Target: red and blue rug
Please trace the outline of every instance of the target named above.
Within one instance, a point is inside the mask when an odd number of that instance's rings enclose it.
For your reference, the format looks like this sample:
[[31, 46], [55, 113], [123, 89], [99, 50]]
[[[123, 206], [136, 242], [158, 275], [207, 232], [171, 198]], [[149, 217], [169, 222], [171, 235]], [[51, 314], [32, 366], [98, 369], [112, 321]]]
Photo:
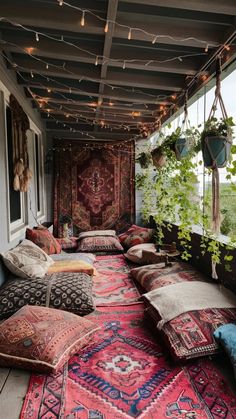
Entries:
[[160, 346], [143, 326], [143, 304], [134, 304], [129, 306], [104, 307], [99, 309], [88, 317], [101, 325], [101, 331], [98, 332], [95, 343], [72, 357], [63, 370], [53, 375], [32, 375], [20, 418], [25, 419], [128, 419], [132, 418], [147, 419], [210, 419], [231, 419], [236, 418], [236, 399], [231, 393], [218, 371], [209, 360], [194, 361], [185, 367], [170, 365]]
[[97, 256], [95, 266], [99, 274], [93, 278], [94, 283], [93, 287], [95, 304], [98, 306], [125, 305], [129, 305], [138, 301], [140, 295], [132, 279], [129, 266], [123, 255], [115, 255], [111, 256]]

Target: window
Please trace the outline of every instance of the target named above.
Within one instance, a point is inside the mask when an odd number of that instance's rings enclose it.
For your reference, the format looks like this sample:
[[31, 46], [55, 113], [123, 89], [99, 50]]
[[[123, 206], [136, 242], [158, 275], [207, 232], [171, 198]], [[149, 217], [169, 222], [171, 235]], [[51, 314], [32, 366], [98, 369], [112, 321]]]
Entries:
[[8, 105], [6, 108], [6, 116], [7, 138], [7, 148], [8, 170], [9, 197], [9, 218], [11, 227], [11, 231], [13, 231], [19, 227], [20, 225], [24, 224], [24, 210], [23, 212], [24, 200], [23, 193], [14, 190], [13, 186], [14, 178], [14, 167], [13, 169], [14, 161], [13, 163], [14, 157], [14, 145], [13, 138], [12, 117], [11, 109]]

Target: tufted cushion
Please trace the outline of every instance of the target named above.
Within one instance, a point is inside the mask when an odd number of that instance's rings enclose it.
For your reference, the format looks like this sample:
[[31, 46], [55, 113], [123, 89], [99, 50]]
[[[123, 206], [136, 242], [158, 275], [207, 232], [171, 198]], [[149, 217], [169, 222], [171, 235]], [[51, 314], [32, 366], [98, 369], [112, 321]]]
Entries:
[[109, 236], [96, 236], [92, 237], [89, 237], [83, 238], [79, 240], [78, 245], [77, 251], [80, 252], [91, 252], [96, 253], [100, 252], [113, 253], [123, 253], [123, 248], [119, 241], [117, 237]]
[[229, 357], [233, 367], [235, 378], [236, 376], [236, 324], [233, 324], [229, 323], [224, 325], [223, 325], [218, 328], [214, 331], [214, 336], [218, 342], [222, 345]]
[[61, 246], [59, 242], [55, 239], [48, 229], [44, 228], [33, 229], [27, 228], [26, 231], [26, 238], [34, 243], [46, 252], [48, 255], [61, 252]]
[[4, 263], [13, 274], [25, 278], [39, 278], [43, 277], [46, 273], [48, 269], [54, 262], [45, 252], [32, 242], [28, 240], [23, 240], [20, 244], [13, 249], [3, 253], [2, 256]]
[[207, 277], [198, 271], [193, 267], [189, 264], [182, 262], [173, 262], [170, 266], [166, 266], [163, 264], [156, 264], [148, 265], [132, 269], [131, 274], [136, 281], [139, 282], [146, 291], [151, 291], [162, 287], [180, 282], [191, 281], [198, 281], [196, 280], [207, 282], [209, 281]]
[[61, 310], [56, 310], [49, 308], [34, 306], [25, 306], [7, 320], [0, 324], [0, 365], [2, 366], [23, 368], [41, 372], [54, 373], [67, 362], [71, 356], [89, 343], [90, 343], [99, 327], [94, 323], [89, 320]]
[[127, 231], [123, 233], [118, 236], [121, 243], [124, 248], [128, 249], [133, 246], [144, 243], [148, 243], [152, 242], [153, 236], [153, 230], [148, 228], [132, 225]]
[[17, 278], [7, 281], [4, 286], [0, 288], [0, 319], [8, 317], [27, 304], [32, 305], [47, 306], [72, 312], [79, 315], [86, 315], [93, 311], [95, 307], [92, 296], [92, 277], [83, 273], [75, 273], [61, 272], [50, 275], [46, 275], [43, 279], [22, 279], [20, 280]]

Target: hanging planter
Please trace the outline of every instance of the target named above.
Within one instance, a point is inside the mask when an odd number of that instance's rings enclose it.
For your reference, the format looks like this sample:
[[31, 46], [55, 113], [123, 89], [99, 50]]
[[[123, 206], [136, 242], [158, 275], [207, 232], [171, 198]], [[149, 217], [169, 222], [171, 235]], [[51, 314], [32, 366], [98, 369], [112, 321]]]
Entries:
[[233, 123], [232, 118], [227, 118], [219, 120], [219, 122], [216, 118], [212, 118], [207, 121], [206, 125], [201, 137], [201, 143], [204, 165], [207, 168], [212, 168], [216, 167], [221, 168], [225, 167], [230, 156], [232, 141], [232, 129]]
[[150, 153], [141, 152], [141, 154], [137, 157], [136, 162], [139, 163], [142, 169], [147, 169], [151, 163], [152, 160], [151, 157]]
[[187, 138], [181, 137], [182, 138], [178, 138], [175, 143], [175, 152], [177, 160], [180, 160], [185, 157], [189, 154], [189, 143]]
[[161, 148], [162, 147], [159, 147], [152, 150], [151, 155], [153, 163], [154, 166], [158, 168], [164, 167], [166, 163], [166, 157]]

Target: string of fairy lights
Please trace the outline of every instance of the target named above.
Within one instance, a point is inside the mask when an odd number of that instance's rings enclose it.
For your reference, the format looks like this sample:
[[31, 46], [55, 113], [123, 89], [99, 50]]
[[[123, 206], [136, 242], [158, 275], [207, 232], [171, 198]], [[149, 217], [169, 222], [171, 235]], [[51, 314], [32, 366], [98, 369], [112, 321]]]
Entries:
[[[24, 48], [14, 43], [1, 39], [1, 43], [7, 46], [16, 48], [28, 55], [31, 59], [39, 62], [45, 66], [44, 71], [33, 67], [31, 68], [22, 66], [10, 60], [6, 54], [3, 55], [24, 81], [28, 81], [20, 72], [29, 72], [31, 77], [39, 76], [46, 81], [45, 84], [37, 80], [36, 87], [40, 87], [48, 93], [55, 93], [68, 103], [58, 107], [52, 104], [52, 98], [43, 96], [36, 94], [28, 86], [28, 91], [42, 112], [46, 113], [48, 118], [50, 118], [71, 132], [76, 132], [86, 136], [91, 139], [95, 139], [95, 137], [87, 132], [75, 129], [65, 122], [62, 122], [52, 114], [53, 112], [61, 114], [66, 118], [71, 119], [75, 122], [79, 122], [79, 120], [91, 125], [98, 124], [101, 128], [112, 129], [123, 129], [129, 131], [136, 128], [142, 133], [124, 141], [118, 145], [138, 139], [148, 135], [162, 125], [162, 118], [173, 111], [177, 109], [177, 101], [178, 103], [186, 92], [181, 91], [178, 95], [174, 92], [168, 96], [166, 95], [155, 95], [135, 88], [129, 89], [119, 86], [114, 85], [106, 81], [99, 78], [94, 78], [83, 75], [81, 76], [72, 71], [65, 61], [60, 65], [51, 59], [46, 61], [37, 56], [37, 48], [33, 47]], [[179, 43], [190, 41], [196, 43], [196, 46], [202, 46], [203, 51], [198, 53], [177, 55], [160, 60], [156, 59], [125, 58], [113, 58], [102, 55], [98, 55], [91, 51], [82, 47], [68, 39], [68, 36], [62, 33], [54, 36], [44, 32], [33, 29], [20, 23], [2, 16], [0, 21], [5, 22], [23, 31], [28, 32], [33, 34], [37, 43], [43, 38], [71, 47], [93, 58], [95, 66], [100, 65], [119, 63], [124, 71], [130, 64], [137, 63], [147, 66], [175, 61], [181, 62], [191, 57], [208, 55], [209, 49], [221, 46], [228, 52], [231, 45], [215, 43], [191, 36], [183, 37], [174, 37], [168, 34], [151, 33], [140, 27], [134, 27], [121, 23], [116, 20], [112, 20], [104, 18], [93, 11], [89, 9], [82, 8], [63, 0], [54, 0], [59, 7], [66, 7], [72, 9], [80, 14], [80, 19], [79, 23], [82, 28], [89, 22], [89, 16], [93, 16], [103, 23], [103, 27], [104, 33], [108, 33], [111, 27], [120, 28], [127, 30], [127, 40], [135, 39], [139, 31], [154, 45], [163, 39], [175, 41]], [[94, 98], [93, 93], [87, 91], [79, 88], [70, 86], [49, 76], [53, 69], [62, 71], [80, 82], [84, 81], [102, 84], [112, 89], [117, 89], [137, 95], [143, 95], [144, 101], [138, 105], [142, 105], [149, 109], [148, 103], [148, 98], [152, 98], [160, 106], [151, 114], [154, 118], [154, 122], [130, 122], [130, 118], [135, 119], [135, 117], [141, 115], [141, 111], [133, 112], [129, 115], [125, 115], [124, 113], [114, 112], [113, 118], [129, 116], [129, 121], [123, 121], [119, 124], [116, 122], [105, 122], [105, 120], [109, 121], [110, 112], [105, 113], [101, 108], [103, 104], [103, 100], [98, 94], [98, 104], [95, 103], [103, 117], [97, 115], [96, 108], [93, 109], [95, 116], [86, 116], [85, 114], [91, 112], [91, 104], [84, 107], [89, 110], [80, 110], [80, 114], [68, 107], [69, 104], [78, 105], [78, 101], [68, 97], [59, 91], [56, 87], [48, 86], [48, 82], [58, 86], [58, 88], [67, 89], [69, 94], [73, 93], [87, 95], [90, 99]], [[207, 78], [207, 73], [205, 72], [198, 75], [204, 82]], [[160, 103], [168, 100], [169, 107]], [[126, 104], [132, 108], [137, 102]], [[48, 75], [42, 74], [45, 70], [48, 72]], [[194, 78], [196, 76], [186, 76]], [[110, 99], [111, 106], [113, 105]], [[48, 106], [50, 102], [50, 109]]]

